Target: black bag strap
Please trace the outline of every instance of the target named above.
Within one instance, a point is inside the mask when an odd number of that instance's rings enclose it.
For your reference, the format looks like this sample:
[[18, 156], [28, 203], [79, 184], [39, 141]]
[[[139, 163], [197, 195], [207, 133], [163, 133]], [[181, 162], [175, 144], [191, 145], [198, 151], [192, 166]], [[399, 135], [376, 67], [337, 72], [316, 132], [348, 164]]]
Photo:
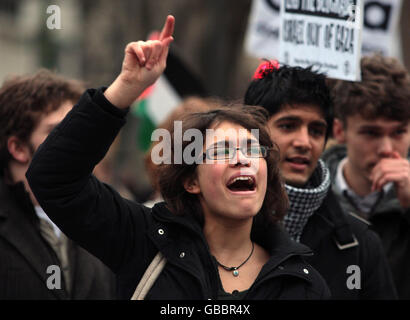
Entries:
[[332, 221], [335, 227], [334, 229], [334, 233], [333, 237], [336, 244], [339, 250], [345, 250], [350, 248], [357, 247], [359, 243], [356, 237], [353, 232], [351, 227], [347, 220], [346, 214], [342, 210], [337, 198], [330, 190], [328, 195], [329, 201], [332, 205], [330, 211], [332, 215]]

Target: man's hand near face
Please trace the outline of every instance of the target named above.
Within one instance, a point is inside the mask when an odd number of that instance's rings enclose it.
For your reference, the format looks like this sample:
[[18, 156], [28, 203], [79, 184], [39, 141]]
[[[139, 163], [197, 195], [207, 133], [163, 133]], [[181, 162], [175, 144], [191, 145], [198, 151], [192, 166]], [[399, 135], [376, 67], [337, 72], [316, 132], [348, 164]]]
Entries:
[[370, 177], [373, 183], [372, 186], [372, 191], [381, 190], [386, 183], [393, 182], [396, 190], [397, 196], [399, 200], [401, 205], [405, 208], [410, 208], [410, 163], [406, 158], [402, 158], [397, 152], [393, 151], [390, 157], [381, 159], [378, 163], [373, 169]]

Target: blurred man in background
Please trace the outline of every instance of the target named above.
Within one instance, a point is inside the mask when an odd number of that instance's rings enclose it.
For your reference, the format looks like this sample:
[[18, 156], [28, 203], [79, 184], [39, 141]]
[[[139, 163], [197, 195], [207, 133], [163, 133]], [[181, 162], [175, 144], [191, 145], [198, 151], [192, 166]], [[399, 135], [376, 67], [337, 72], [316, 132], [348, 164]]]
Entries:
[[50, 72], [44, 70], [30, 76], [19, 76], [7, 80], [0, 89], [0, 266], [0, 300], [7, 299], [115, 299], [115, 280], [112, 272], [97, 259], [68, 239], [48, 217], [39, 205], [32, 193], [25, 177], [26, 171], [36, 150], [55, 126], [65, 117], [83, 92], [83, 86], [78, 82], [64, 79]]
[[363, 57], [361, 61], [362, 80], [358, 82], [335, 80], [329, 81], [332, 88], [335, 104], [335, 118], [333, 132], [334, 137], [341, 145], [333, 146], [326, 151], [323, 157], [330, 169], [333, 183], [332, 187], [344, 209], [371, 223], [371, 228], [380, 235], [393, 275], [400, 299], [410, 299], [410, 166], [408, 156], [410, 144], [410, 78], [408, 72], [396, 59], [375, 55], [370, 57]]

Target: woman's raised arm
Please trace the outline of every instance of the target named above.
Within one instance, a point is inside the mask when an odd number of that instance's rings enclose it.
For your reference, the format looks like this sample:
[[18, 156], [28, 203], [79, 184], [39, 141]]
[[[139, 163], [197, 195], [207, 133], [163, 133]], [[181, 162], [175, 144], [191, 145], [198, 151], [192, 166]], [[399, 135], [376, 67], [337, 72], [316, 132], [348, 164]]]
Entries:
[[141, 41], [129, 43], [126, 48], [121, 72], [114, 82], [107, 89], [104, 94], [109, 101], [118, 108], [126, 108], [149, 86], [155, 82], [165, 69], [169, 46], [173, 39], [172, 35], [174, 30], [175, 20], [173, 16], [169, 15], [166, 20], [158, 40]]
[[124, 199], [109, 186], [98, 181], [92, 174], [94, 167], [102, 160], [125, 121], [126, 109], [139, 95], [161, 75], [165, 68], [169, 45], [173, 39], [174, 18], [168, 15], [159, 40], [134, 42], [127, 45], [121, 73], [107, 89], [88, 89], [78, 102], [59, 125], [52, 131], [37, 151], [26, 174], [31, 190], [43, 209], [65, 234], [96, 256], [115, 271], [131, 258], [142, 259], [151, 244], [146, 239], [146, 229], [151, 224], [149, 209]]

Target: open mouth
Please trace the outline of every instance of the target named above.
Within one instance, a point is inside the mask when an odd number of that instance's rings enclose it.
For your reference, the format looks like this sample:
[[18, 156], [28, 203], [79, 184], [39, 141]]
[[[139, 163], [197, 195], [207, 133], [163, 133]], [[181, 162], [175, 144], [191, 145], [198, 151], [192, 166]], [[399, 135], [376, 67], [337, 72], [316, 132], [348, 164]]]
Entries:
[[292, 158], [286, 158], [286, 161], [294, 164], [301, 165], [309, 165], [310, 163], [309, 159], [304, 157], [294, 157]]
[[237, 176], [228, 181], [227, 185], [228, 189], [234, 192], [243, 191], [254, 191], [256, 187], [256, 185], [254, 177], [250, 176]]

